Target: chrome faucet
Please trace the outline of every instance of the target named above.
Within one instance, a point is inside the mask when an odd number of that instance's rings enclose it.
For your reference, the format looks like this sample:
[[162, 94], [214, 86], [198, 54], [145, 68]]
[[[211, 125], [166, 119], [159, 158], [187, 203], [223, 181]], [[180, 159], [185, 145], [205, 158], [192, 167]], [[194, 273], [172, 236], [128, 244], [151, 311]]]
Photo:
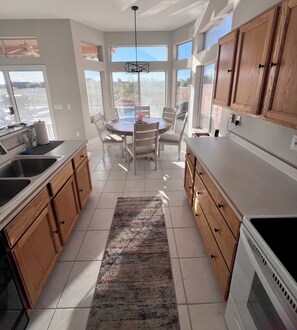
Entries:
[[8, 153], [7, 149], [0, 143], [0, 155], [4, 155]]

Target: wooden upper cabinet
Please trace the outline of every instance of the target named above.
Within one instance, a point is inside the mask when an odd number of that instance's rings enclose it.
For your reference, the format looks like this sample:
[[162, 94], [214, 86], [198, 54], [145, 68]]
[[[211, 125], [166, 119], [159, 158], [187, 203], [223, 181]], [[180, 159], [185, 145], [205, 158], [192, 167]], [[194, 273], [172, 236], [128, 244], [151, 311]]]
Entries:
[[274, 7], [274, 8], [257, 17], [246, 24], [240, 27], [239, 31], [237, 52], [231, 102], [230, 107], [236, 110], [254, 114], [258, 114], [260, 109], [260, 98], [262, 94], [264, 85], [264, 80], [267, 73], [272, 41], [274, 35], [275, 23], [277, 16], [278, 7]]
[[220, 39], [218, 45], [218, 55], [216, 67], [216, 75], [214, 87], [213, 103], [222, 106], [229, 106], [230, 104], [231, 95], [234, 72], [235, 61], [237, 44], [238, 30], [235, 30]]
[[270, 62], [268, 80], [265, 98], [263, 106], [263, 116], [267, 119], [290, 127], [297, 128], [297, 49], [297, 39], [296, 35], [297, 31], [297, 0], [289, 0], [281, 5], [275, 41]]

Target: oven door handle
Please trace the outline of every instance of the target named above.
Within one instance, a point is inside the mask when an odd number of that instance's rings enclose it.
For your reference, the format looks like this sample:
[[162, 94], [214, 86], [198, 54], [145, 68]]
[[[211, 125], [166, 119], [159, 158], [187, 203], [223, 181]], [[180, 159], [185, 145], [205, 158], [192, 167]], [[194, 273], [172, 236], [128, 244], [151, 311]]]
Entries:
[[[284, 306], [288, 306], [285, 297], [280, 293], [276, 295], [275, 292], [282, 291], [279, 287], [275, 285], [271, 274], [263, 263], [260, 257], [256, 258], [257, 254], [253, 250], [250, 243], [247, 238], [247, 235], [249, 236], [249, 238], [254, 245], [257, 246], [252, 237], [248, 234], [246, 235], [245, 230], [242, 230], [240, 238], [244, 246], [246, 252], [254, 269], [258, 276], [265, 290], [277, 312], [280, 317], [286, 326], [290, 329], [296, 329], [296, 323], [291, 319], [286, 311], [285, 312]], [[268, 262], [267, 258], [265, 262]]]

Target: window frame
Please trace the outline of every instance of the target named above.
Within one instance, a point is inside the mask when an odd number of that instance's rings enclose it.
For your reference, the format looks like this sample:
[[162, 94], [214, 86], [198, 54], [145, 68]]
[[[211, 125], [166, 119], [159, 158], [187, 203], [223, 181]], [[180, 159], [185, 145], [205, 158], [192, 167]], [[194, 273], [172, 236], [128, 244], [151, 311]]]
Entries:
[[[193, 55], [193, 40], [189, 40], [187, 41], [186, 41], [176, 44], [175, 50], [176, 52], [175, 56], [176, 60], [180, 61], [182, 60], [186, 60], [192, 57]], [[191, 43], [191, 53], [189, 57], [187, 57], [179, 58], [179, 48], [180, 46], [188, 44], [189, 43]]]

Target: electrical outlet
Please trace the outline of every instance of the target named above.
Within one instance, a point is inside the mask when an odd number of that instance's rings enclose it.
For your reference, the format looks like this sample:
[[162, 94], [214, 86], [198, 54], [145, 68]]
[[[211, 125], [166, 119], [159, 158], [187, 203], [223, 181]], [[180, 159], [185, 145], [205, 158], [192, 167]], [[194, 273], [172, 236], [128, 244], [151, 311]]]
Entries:
[[240, 124], [241, 120], [241, 116], [237, 115], [235, 121], [235, 125], [238, 126]]
[[297, 135], [293, 135], [292, 141], [291, 144], [290, 149], [294, 151], [297, 151]]
[[230, 122], [233, 123], [235, 122], [235, 114], [231, 113], [229, 117]]

